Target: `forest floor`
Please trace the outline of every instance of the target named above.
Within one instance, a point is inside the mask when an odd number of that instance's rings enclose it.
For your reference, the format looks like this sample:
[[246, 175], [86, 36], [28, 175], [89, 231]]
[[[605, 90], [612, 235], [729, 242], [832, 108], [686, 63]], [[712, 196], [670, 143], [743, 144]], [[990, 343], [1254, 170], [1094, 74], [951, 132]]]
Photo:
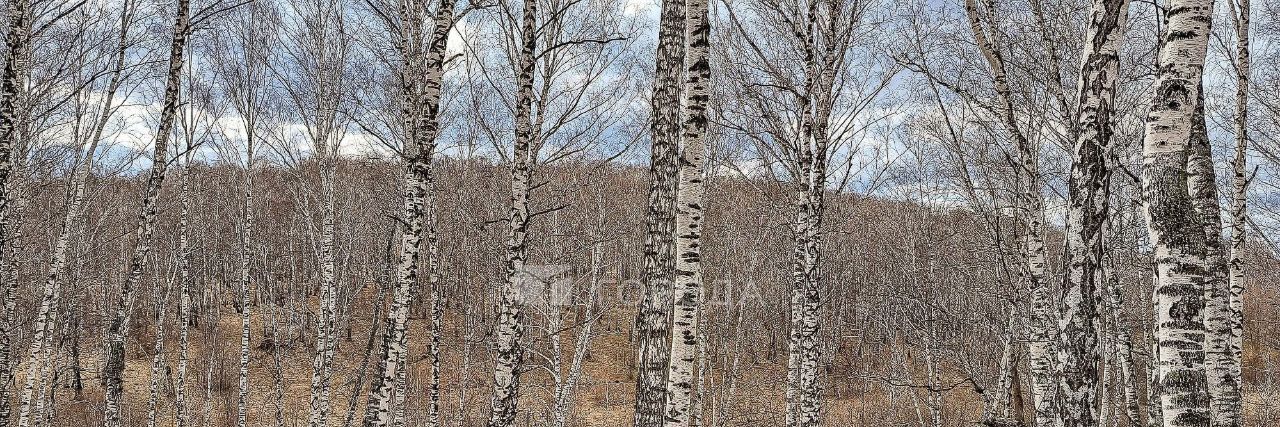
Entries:
[[[255, 310], [252, 319], [249, 375], [248, 426], [275, 426], [277, 410], [287, 426], [305, 425], [309, 403], [312, 359], [310, 330], [292, 331], [295, 341], [280, 343], [279, 368], [270, 349], [276, 345], [264, 331], [264, 317]], [[631, 311], [614, 308], [602, 318], [584, 365], [571, 425], [593, 427], [629, 425], [634, 387], [631, 362], [633, 348], [628, 337]], [[187, 391], [188, 411], [192, 426], [235, 426], [238, 379], [240, 316], [230, 307], [224, 307], [216, 328], [205, 325], [192, 329]], [[463, 318], [460, 312], [446, 315], [445, 331], [457, 331], [443, 338], [441, 416], [446, 426], [482, 426], [488, 408], [490, 360], [481, 328], [453, 323]], [[716, 417], [716, 426], [775, 426], [781, 419], [785, 390], [785, 365], [775, 362], [756, 362], [742, 370], [735, 385], [707, 384], [706, 417]], [[864, 378], [833, 376], [825, 411], [830, 426], [919, 425], [929, 417], [925, 404], [926, 395], [917, 389], [882, 387], [853, 387], [849, 384], [868, 381]], [[330, 417], [330, 426], [346, 426], [348, 414], [354, 414], [352, 425], [359, 425], [367, 390], [358, 390], [351, 413], [352, 386], [362, 366], [371, 313], [356, 314], [350, 338], [342, 337], [334, 363]], [[130, 337], [125, 386], [125, 421], [127, 426], [146, 426], [155, 332], [153, 326], [138, 326]], [[60, 389], [54, 399], [53, 426], [82, 426], [100, 423], [102, 395], [96, 351], [88, 351], [82, 362], [86, 368], [83, 391], [77, 396], [69, 389]], [[425, 425], [430, 362], [426, 354], [430, 328], [428, 318], [412, 318], [408, 327], [411, 348], [408, 378], [407, 426]], [[531, 352], [522, 386], [522, 426], [543, 426], [551, 408], [554, 383], [540, 358]], [[171, 327], [166, 330], [165, 355], [158, 391], [158, 418], [161, 425], [172, 425], [177, 368], [177, 331]], [[1272, 385], [1249, 385], [1246, 398], [1249, 420], [1275, 420], [1280, 413], [1280, 395]], [[943, 417], [950, 420], [974, 419], [981, 406], [975, 394], [958, 389], [948, 393]], [[1246, 349], [1249, 369], [1274, 369], [1261, 366], [1262, 360], [1280, 360], [1280, 349], [1253, 345]], [[362, 382], [377, 374], [376, 347]], [[572, 334], [566, 337], [564, 365], [571, 361]], [[282, 399], [276, 398], [275, 379], [280, 378]], [[25, 362], [19, 370], [16, 384], [23, 384]], [[465, 352], [462, 340], [473, 342]]]

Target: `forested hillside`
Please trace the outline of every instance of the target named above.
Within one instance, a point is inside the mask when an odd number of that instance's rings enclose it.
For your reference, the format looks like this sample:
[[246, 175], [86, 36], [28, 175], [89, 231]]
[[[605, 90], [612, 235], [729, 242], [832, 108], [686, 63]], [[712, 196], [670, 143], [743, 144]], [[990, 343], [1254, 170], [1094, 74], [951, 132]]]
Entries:
[[967, 426], [1006, 427], [1254, 427], [1280, 424], [1280, 131], [1280, 3], [1268, 0], [274, 0], [4, 0], [0, 76], [0, 426], [543, 427]]
[[[1006, 333], [1020, 327], [1020, 295], [998, 257], [991, 255], [992, 240], [971, 211], [834, 192], [827, 195], [828, 208], [839, 220], [830, 221], [823, 268], [832, 285], [824, 291], [823, 374], [828, 376], [826, 422], [837, 425], [916, 425], [936, 411], [946, 426], [981, 417], [984, 394], [996, 386]], [[556, 390], [574, 380], [573, 397], [564, 408], [578, 425], [615, 425], [628, 422], [634, 393], [634, 317], [639, 299], [644, 169], [599, 163], [565, 165], [542, 173], [538, 219], [531, 229], [529, 264], [568, 267], [566, 288], [547, 289], [531, 306], [521, 420], [535, 426], [556, 416]], [[777, 185], [731, 178], [711, 178], [709, 192], [739, 196], [709, 203], [705, 250], [721, 255], [708, 259], [701, 333], [705, 422], [717, 425], [766, 425], [779, 423], [786, 369], [788, 282], [789, 230]], [[278, 413], [288, 426], [305, 416], [320, 295], [305, 284], [319, 281], [317, 225], [321, 214], [314, 207], [314, 167], [297, 169], [268, 168], [257, 171], [254, 207], [272, 225], [258, 228], [254, 281], [262, 284], [250, 294], [251, 337], [248, 423], [272, 426]], [[448, 160], [437, 164], [442, 220], [438, 230], [442, 303], [441, 412], [448, 425], [472, 425], [483, 421], [492, 361], [488, 352], [494, 284], [504, 279], [492, 260], [502, 255], [503, 168], [490, 162]], [[190, 169], [190, 233], [191, 316], [188, 353], [193, 425], [226, 425], [235, 423], [240, 330], [238, 286], [227, 279], [239, 256], [235, 225], [225, 220], [244, 208], [233, 189], [243, 178], [236, 168], [202, 166]], [[337, 301], [332, 414], [335, 422], [362, 414], [365, 389], [351, 393], [374, 373], [380, 325], [394, 264], [394, 193], [378, 189], [398, 172], [392, 163], [368, 161], [340, 163], [337, 174], [346, 187], [337, 194]], [[53, 338], [59, 349], [45, 380], [53, 425], [96, 424], [102, 396], [98, 334], [110, 314], [98, 309], [127, 251], [119, 249], [131, 208], [91, 213], [67, 280], [85, 284], [62, 294], [60, 311], [70, 326]], [[151, 263], [135, 308], [126, 370], [125, 425], [144, 425], [150, 401], [150, 373], [159, 347], [162, 365], [156, 399], [159, 419], [171, 419], [181, 321], [174, 303], [180, 289], [178, 258], [164, 255]], [[1277, 420], [1274, 365], [1280, 361], [1274, 318], [1279, 297], [1267, 284], [1280, 278], [1280, 260], [1256, 246], [1245, 259], [1251, 272], [1245, 343], [1247, 402], [1253, 426]], [[431, 376], [431, 292], [416, 292], [409, 314], [405, 412], [410, 425], [424, 424]], [[1127, 298], [1142, 300], [1151, 292], [1144, 255], [1128, 249], [1117, 254], [1133, 262], [1117, 272]], [[128, 204], [143, 182], [138, 178], [93, 178], [93, 202]], [[1113, 340], [1123, 330], [1134, 343], [1148, 339], [1149, 310], [1132, 306], [1124, 310], [1125, 324], [1108, 323], [1104, 333]], [[178, 205], [157, 221], [156, 253], [175, 253], [179, 240]], [[55, 236], [39, 234], [58, 218], [31, 215], [29, 253], [46, 253]], [[18, 257], [24, 281], [38, 278], [46, 259]], [[51, 181], [38, 203], [56, 205], [64, 187]], [[1050, 253], [1061, 251], [1061, 230], [1049, 231]], [[1117, 396], [1124, 390], [1117, 371], [1106, 387]], [[20, 297], [18, 307], [38, 307], [35, 295]], [[18, 310], [18, 324], [31, 324], [32, 310]], [[1134, 349], [1135, 366], [1145, 366], [1145, 351]], [[1024, 371], [1018, 390], [1027, 394]], [[22, 343], [29, 333], [13, 336]]]

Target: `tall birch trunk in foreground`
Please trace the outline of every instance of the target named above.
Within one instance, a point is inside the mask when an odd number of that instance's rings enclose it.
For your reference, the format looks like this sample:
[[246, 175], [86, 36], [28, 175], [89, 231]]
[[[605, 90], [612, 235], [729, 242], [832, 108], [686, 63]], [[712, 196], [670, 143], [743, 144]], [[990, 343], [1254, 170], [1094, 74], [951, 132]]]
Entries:
[[806, 10], [809, 22], [805, 28], [796, 32], [804, 66], [803, 79], [797, 88], [799, 123], [795, 130], [796, 141], [791, 162], [794, 217], [791, 224], [792, 256], [790, 263], [792, 278], [789, 303], [788, 370], [786, 398], [786, 426], [791, 427], [815, 427], [821, 425], [822, 409], [822, 383], [819, 339], [822, 273], [820, 269], [828, 162], [831, 150], [830, 129], [837, 88], [836, 77], [849, 45], [846, 31], [852, 31], [862, 16], [838, 16], [850, 12], [847, 8], [861, 9], [861, 3], [811, 1]]
[[690, 425], [694, 382], [699, 340], [698, 323], [703, 282], [701, 257], [705, 186], [704, 177], [706, 154], [707, 109], [709, 98], [710, 69], [708, 56], [710, 28], [707, 0], [691, 0], [686, 3], [685, 24], [686, 50], [684, 92], [683, 147], [680, 151], [676, 200], [675, 259], [675, 282], [673, 291], [673, 316], [670, 332], [670, 351], [666, 390], [665, 427], [686, 427]]
[[1046, 280], [1045, 246], [1043, 235], [1043, 204], [1038, 163], [1038, 149], [1034, 147], [1023, 132], [1015, 116], [1015, 103], [1006, 73], [1007, 64], [995, 38], [1000, 33], [991, 21], [994, 11], [989, 1], [981, 11], [976, 0], [966, 0], [965, 5], [968, 19], [979, 48], [993, 73], [993, 87], [999, 98], [997, 112], [1006, 130], [1013, 138], [1018, 156], [1013, 165], [1018, 175], [1017, 219], [1023, 229], [1024, 235], [1021, 249], [1023, 281], [1030, 291], [1032, 309], [1028, 344], [1033, 402], [1034, 427], [1051, 427], [1056, 417], [1054, 411], [1056, 382], [1054, 372], [1055, 364], [1053, 306]]
[[1249, 25], [1251, 9], [1249, 0], [1228, 1], [1236, 33], [1236, 48], [1235, 63], [1236, 79], [1234, 128], [1235, 132], [1235, 146], [1232, 164], [1232, 192], [1230, 212], [1231, 239], [1228, 262], [1230, 273], [1228, 283], [1230, 336], [1228, 341], [1227, 370], [1221, 374], [1235, 379], [1235, 394], [1214, 405], [1215, 420], [1222, 420], [1222, 426], [1238, 426], [1242, 422], [1240, 392], [1242, 360], [1243, 314], [1243, 296], [1245, 289], [1245, 276], [1243, 254], [1246, 235], [1245, 224], [1247, 220], [1246, 201], [1248, 181], [1246, 177], [1246, 155], [1248, 144], [1248, 97], [1251, 74]]
[[680, 81], [684, 54], [685, 8], [683, 1], [664, 0], [662, 4], [655, 65], [654, 89], [651, 101], [652, 114], [651, 133], [652, 142], [647, 206], [643, 280], [644, 288], [635, 326], [637, 352], [636, 357], [636, 393], [634, 405], [634, 427], [657, 427], [663, 424], [666, 400], [666, 374], [669, 357], [669, 321], [675, 266], [674, 242], [672, 238], [675, 231], [675, 193], [678, 185], [677, 170], [680, 127]]
[[190, 0], [178, 0], [161, 113], [155, 137], [150, 176], [147, 181], [138, 217], [135, 246], [130, 260], [128, 274], [120, 290], [107, 334], [108, 343], [104, 375], [106, 394], [104, 427], [119, 427], [126, 343], [129, 320], [129, 310], [132, 305], [134, 289], [141, 279], [148, 260], [160, 192], [168, 165], [167, 151], [169, 138], [175, 119], [186, 43], [189, 32]]
[[1118, 45], [1122, 39], [1128, 13], [1128, 0], [1094, 0], [1091, 5], [1082, 58], [1077, 100], [1079, 108], [1075, 122], [1075, 137], [1069, 186], [1069, 200], [1066, 245], [1067, 264], [1063, 295], [1058, 347], [1059, 374], [1057, 408], [1058, 425], [1063, 427], [1092, 426], [1100, 422], [1096, 402], [1100, 387], [1098, 375], [1101, 368], [1098, 335], [1102, 289], [1102, 257], [1105, 252], [1104, 228], [1109, 211], [1109, 191], [1111, 176], [1109, 164], [1116, 79], [1119, 68]]
[[426, 15], [426, 1], [403, 2], [401, 8], [401, 78], [402, 113], [409, 144], [405, 148], [407, 158], [402, 185], [404, 193], [402, 219], [404, 228], [401, 235], [397, 281], [387, 319], [381, 374], [377, 389], [371, 390], [369, 410], [373, 412], [366, 415], [365, 426], [386, 426], [392, 421], [394, 410], [390, 390], [397, 387], [395, 401], [402, 401], [405, 392], [402, 385], [407, 367], [402, 366], [407, 357], [406, 326], [413, 287], [419, 282], [419, 256], [424, 236], [432, 176], [431, 170], [439, 124], [438, 118], [445, 50], [449, 33], [454, 21], [454, 0], [445, 0], [438, 5], [434, 17], [434, 27], [426, 46], [422, 46], [422, 21], [418, 18]]
[[[9, 25], [5, 38], [4, 67], [0, 80], [0, 265], [6, 264], [9, 244], [9, 214], [10, 208], [9, 180], [13, 168], [12, 153], [18, 141], [19, 127], [16, 104], [25, 84], [27, 70], [26, 53], [30, 39], [31, 5], [29, 0], [10, 0], [7, 5], [6, 12]], [[16, 282], [6, 277], [0, 285], [4, 289], [3, 310], [0, 321], [0, 425], [8, 425], [10, 416], [9, 385], [13, 380], [10, 370], [11, 336], [14, 330], [12, 322], [17, 296]]]
[[[315, 347], [312, 364], [312, 373], [309, 402], [309, 422], [312, 427], [322, 427], [327, 425], [332, 379], [331, 365], [334, 354], [337, 333], [336, 328], [336, 257], [334, 253], [336, 204], [334, 190], [336, 160], [328, 157], [333, 154], [321, 154], [320, 165], [321, 190], [323, 203], [321, 217], [321, 243], [319, 258], [321, 270], [321, 289], [318, 297], [319, 317], [316, 327]], [[327, 136], [318, 139], [327, 145]]]
[[531, 189], [532, 167], [535, 160], [533, 150], [536, 129], [531, 121], [535, 64], [535, 52], [537, 44], [537, 0], [525, 0], [523, 7], [520, 35], [521, 39], [516, 80], [517, 90], [514, 115], [515, 137], [510, 169], [511, 195], [506, 250], [505, 281], [497, 292], [498, 303], [495, 327], [495, 347], [494, 379], [487, 427], [510, 427], [515, 425], [521, 371], [524, 359], [521, 341], [525, 329], [522, 296], [518, 294], [517, 282], [524, 273], [527, 244], [527, 228], [529, 220], [529, 193]]
[[1207, 382], [1204, 367], [1205, 334], [1204, 319], [1205, 234], [1189, 191], [1188, 159], [1194, 147], [1197, 128], [1204, 130], [1202, 78], [1213, 7], [1213, 0], [1171, 0], [1165, 12], [1166, 27], [1162, 36], [1154, 98], [1147, 118], [1143, 148], [1142, 186], [1150, 241], [1154, 248], [1155, 278], [1155, 344], [1161, 418], [1165, 427], [1209, 426]]

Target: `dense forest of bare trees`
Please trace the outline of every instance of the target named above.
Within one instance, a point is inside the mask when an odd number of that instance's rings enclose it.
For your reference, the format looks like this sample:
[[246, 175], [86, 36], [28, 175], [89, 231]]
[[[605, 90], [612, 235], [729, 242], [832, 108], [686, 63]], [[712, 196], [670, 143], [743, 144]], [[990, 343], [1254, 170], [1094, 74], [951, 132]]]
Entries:
[[1236, 427], [1280, 424], [1280, 117], [1280, 2], [1241, 0], [174, 0], [5, 0], [0, 114], [0, 426], [485, 426], [747, 427], [751, 426]]

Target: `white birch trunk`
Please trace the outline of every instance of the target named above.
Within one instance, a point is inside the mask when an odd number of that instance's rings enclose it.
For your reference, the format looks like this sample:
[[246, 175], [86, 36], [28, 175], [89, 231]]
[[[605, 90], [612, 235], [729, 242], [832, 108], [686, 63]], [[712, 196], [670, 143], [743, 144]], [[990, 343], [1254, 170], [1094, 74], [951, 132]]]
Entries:
[[432, 184], [434, 180], [429, 178], [427, 192], [427, 222], [426, 226], [428, 255], [428, 270], [427, 274], [431, 292], [431, 339], [429, 347], [429, 355], [431, 366], [431, 375], [429, 388], [428, 421], [428, 427], [440, 427], [441, 371], [441, 340], [443, 332], [443, 296], [440, 284], [439, 270], [440, 266], [440, 253], [437, 235], [437, 227], [438, 221], [436, 205], [436, 192]]
[[515, 137], [510, 170], [511, 191], [506, 248], [506, 279], [498, 291], [498, 301], [494, 349], [495, 358], [490, 411], [486, 427], [512, 427], [515, 423], [524, 353], [521, 341], [524, 331], [523, 302], [516, 286], [520, 276], [524, 273], [527, 242], [527, 227], [529, 219], [529, 196], [536, 132], [531, 120], [537, 37], [537, 1], [529, 0], [524, 2], [521, 20], [521, 41], [516, 82], [518, 88], [515, 103]]
[[552, 427], [566, 427], [571, 415], [577, 384], [582, 374], [585, 358], [590, 348], [594, 327], [601, 314], [597, 312], [599, 307], [601, 256], [601, 245], [598, 240], [592, 245], [590, 282], [586, 309], [583, 312], [582, 326], [576, 336], [573, 355], [568, 372], [565, 376], [565, 380], [557, 383], [552, 420]]
[[810, 2], [806, 13], [810, 22], [801, 34], [805, 74], [800, 102], [798, 137], [800, 142], [794, 150], [794, 202], [795, 216], [792, 223], [792, 282], [790, 292], [790, 322], [788, 342], [788, 373], [786, 426], [791, 427], [816, 427], [821, 425], [822, 410], [821, 353], [819, 342], [822, 274], [820, 270], [823, 220], [829, 145], [828, 129], [834, 101], [835, 77], [844, 54], [839, 44], [826, 39], [837, 37], [820, 21], [840, 19], [830, 15], [839, 13], [834, 5], [820, 2]]
[[[1218, 198], [1218, 190], [1209, 137], [1204, 122], [1200, 121], [1194, 124], [1188, 160], [1188, 187], [1194, 208], [1204, 235], [1203, 269], [1204, 317], [1205, 338], [1204, 359], [1210, 403], [1211, 426], [1239, 427], [1241, 423], [1240, 392], [1240, 378], [1232, 363], [1233, 353], [1231, 349], [1234, 331], [1232, 321], [1230, 288], [1228, 281], [1229, 269], [1221, 235], [1222, 223]], [[1203, 104], [1196, 113], [1203, 116]]]
[[37, 323], [29, 346], [27, 367], [24, 380], [24, 384], [19, 401], [19, 410], [18, 427], [28, 427], [39, 422], [40, 412], [33, 410], [34, 399], [39, 399], [38, 393], [42, 390], [41, 384], [44, 378], [43, 374], [53, 362], [50, 358], [52, 339], [56, 326], [56, 321], [60, 291], [58, 286], [46, 283], [45, 293], [37, 313]]
[[[27, 66], [26, 62], [32, 16], [30, 0], [10, 0], [5, 7], [8, 26], [5, 38], [4, 67], [0, 80], [0, 265], [7, 264], [7, 249], [10, 245], [9, 220], [10, 203], [12, 196], [9, 192], [10, 175], [13, 168], [12, 153], [18, 141], [20, 123], [16, 106], [26, 83]], [[11, 364], [11, 336], [14, 331], [12, 321], [16, 303], [17, 282], [6, 276], [1, 281], [0, 286], [4, 289], [3, 312], [0, 312], [0, 387], [0, 425], [8, 425], [10, 416], [9, 385], [12, 381]]]
[[281, 344], [279, 318], [280, 307], [277, 306], [271, 310], [271, 328], [270, 332], [273, 345], [271, 351], [273, 366], [274, 406], [275, 427], [286, 427], [284, 411], [285, 399], [284, 384], [283, 349]]
[[153, 355], [150, 373], [150, 380], [147, 405], [147, 427], [157, 427], [157, 413], [162, 370], [164, 366], [164, 315], [167, 296], [167, 292], [162, 293], [158, 284], [153, 288], [153, 295], [155, 315], [154, 319], [156, 333], [153, 343]]
[[667, 375], [665, 421], [665, 427], [686, 427], [690, 425], [695, 368], [697, 360], [699, 305], [703, 284], [701, 254], [704, 211], [706, 148], [705, 136], [708, 122], [706, 111], [709, 99], [710, 70], [708, 57], [710, 25], [707, 0], [691, 0], [686, 3], [685, 23], [686, 51], [686, 79], [684, 83], [685, 113], [683, 124], [683, 148], [680, 154], [676, 200], [676, 272], [673, 296], [673, 317], [670, 329], [670, 353]]
[[1235, 133], [1235, 144], [1232, 164], [1232, 193], [1229, 211], [1231, 216], [1229, 249], [1227, 262], [1229, 271], [1226, 290], [1226, 323], [1221, 330], [1226, 340], [1223, 351], [1218, 358], [1220, 371], [1209, 373], [1211, 380], [1215, 376], [1223, 380], [1227, 388], [1226, 392], [1214, 397], [1211, 393], [1213, 425], [1224, 427], [1237, 427], [1242, 425], [1242, 413], [1241, 386], [1242, 378], [1243, 296], [1245, 289], [1245, 276], [1243, 254], [1246, 235], [1245, 224], [1247, 220], [1246, 201], [1248, 181], [1246, 177], [1246, 158], [1249, 138], [1248, 131], [1248, 100], [1251, 77], [1250, 42], [1250, 22], [1251, 6], [1249, 0], [1227, 1], [1234, 26], [1236, 38], [1235, 67], [1236, 76], [1234, 129]]
[[[449, 32], [454, 22], [454, 0], [441, 1], [434, 15], [434, 26], [429, 45], [420, 44], [422, 24], [417, 18], [426, 14], [425, 2], [402, 3], [403, 28], [400, 48], [404, 62], [401, 66], [401, 85], [404, 108], [402, 113], [410, 145], [405, 149], [409, 156], [403, 178], [403, 229], [401, 235], [396, 285], [388, 312], [380, 379], [371, 390], [365, 421], [365, 427], [390, 425], [403, 402], [405, 365], [407, 350], [406, 327], [413, 286], [419, 282], [419, 258], [425, 232], [428, 196], [432, 180], [431, 167], [439, 125], [438, 118], [445, 50]], [[395, 399], [391, 398], [395, 387]]]
[[666, 376], [669, 357], [669, 319], [671, 311], [671, 291], [674, 279], [675, 261], [673, 236], [675, 229], [675, 194], [678, 183], [678, 145], [680, 129], [680, 78], [684, 54], [685, 8], [683, 1], [663, 0], [661, 8], [657, 50], [655, 56], [654, 87], [651, 102], [653, 119], [650, 127], [652, 139], [644, 248], [643, 296], [637, 315], [635, 327], [637, 352], [635, 360], [636, 380], [633, 427], [658, 427], [663, 425], [666, 406]]
[[334, 221], [333, 216], [331, 184], [332, 180], [328, 171], [322, 171], [323, 188], [325, 203], [322, 214], [320, 263], [321, 267], [321, 289], [318, 297], [319, 313], [315, 342], [315, 352], [312, 362], [312, 374], [310, 386], [308, 423], [312, 427], [324, 427], [328, 425], [328, 418], [331, 376], [330, 359], [332, 359], [334, 339], [334, 318], [335, 314], [334, 303], [336, 290], [334, 273], [336, 260], [333, 254], [333, 245]]
[[[1053, 322], [1053, 305], [1046, 280], [1045, 247], [1043, 235], [1043, 204], [1038, 163], [1038, 149], [1027, 139], [1015, 117], [1014, 100], [1007, 80], [1005, 59], [995, 38], [999, 33], [992, 24], [983, 22], [983, 13], [975, 0], [965, 0], [965, 6], [970, 26], [980, 49], [993, 74], [993, 86], [1000, 99], [998, 112], [1005, 129], [1012, 135], [1018, 155], [1014, 167], [1019, 178], [1018, 213], [1017, 218], [1024, 232], [1021, 250], [1023, 280], [1031, 295], [1032, 308], [1028, 346], [1035, 427], [1053, 426], [1056, 419], [1055, 406], [1057, 383], [1055, 373], [1055, 334], [1057, 327]], [[988, 1], [986, 14], [994, 13]]]
[[1205, 334], [1204, 321], [1205, 232], [1196, 212], [1188, 186], [1188, 158], [1195, 142], [1195, 128], [1204, 129], [1202, 86], [1203, 68], [1212, 17], [1213, 0], [1171, 0], [1163, 18], [1168, 23], [1162, 36], [1155, 96], [1147, 119], [1143, 150], [1142, 184], [1150, 242], [1154, 247], [1155, 275], [1155, 334], [1158, 383], [1162, 419], [1164, 427], [1209, 426], [1207, 382], [1204, 367]]
[[406, 350], [400, 353], [397, 365], [397, 371], [395, 376], [394, 399], [392, 421], [393, 427], [404, 427], [405, 423], [405, 409], [404, 405], [407, 388], [407, 368], [406, 361], [408, 352], [406, 347]]
[[[121, 31], [113, 62], [110, 79], [103, 96], [102, 108], [93, 122], [85, 141], [86, 148], [77, 155], [77, 161], [70, 180], [65, 210], [57, 239], [54, 244], [45, 285], [45, 290], [35, 322], [32, 345], [28, 356], [31, 361], [39, 360], [43, 368], [52, 361], [37, 357], [37, 343], [47, 353], [54, 326], [51, 313], [56, 310], [67, 265], [70, 243], [81, 231], [81, 219], [86, 199], [87, 180], [91, 173], [95, 159], [95, 154], [105, 128], [110, 118], [115, 96], [121, 84], [126, 52], [128, 31], [131, 19], [130, 9], [125, 7], [121, 15]], [[29, 392], [24, 391], [23, 401], [30, 401]], [[28, 367], [27, 382], [31, 381], [34, 377]], [[24, 425], [25, 415], [20, 415], [19, 425]], [[22, 408], [20, 412], [25, 413], [28, 409]]]
[[[318, 119], [312, 131], [312, 147], [316, 150], [322, 199], [319, 262], [321, 270], [321, 277], [315, 354], [313, 358], [308, 417], [311, 427], [322, 427], [327, 425], [331, 391], [332, 367], [336, 343], [337, 290], [335, 241], [336, 203], [336, 177], [340, 142], [336, 136], [337, 106], [336, 95], [331, 93], [323, 99], [325, 103], [315, 106]], [[325, 57], [315, 77], [323, 87], [317, 90], [321, 93], [341, 90], [333, 86], [341, 84], [341, 57]], [[328, 53], [335, 56], [343, 53]]]
[[120, 427], [120, 404], [123, 393], [123, 375], [125, 360], [125, 347], [129, 322], [129, 312], [135, 288], [142, 277], [148, 258], [157, 210], [159, 193], [166, 173], [168, 160], [167, 155], [168, 141], [173, 128], [178, 102], [181, 72], [184, 60], [185, 46], [189, 32], [190, 0], [178, 0], [160, 120], [155, 136], [150, 177], [147, 182], [138, 217], [135, 246], [130, 260], [128, 273], [115, 304], [107, 335], [108, 345], [104, 371], [106, 394], [104, 417], [104, 427]]
[[250, 335], [250, 287], [254, 240], [253, 235], [254, 220], [253, 209], [253, 185], [254, 129], [252, 124], [246, 124], [247, 147], [243, 186], [244, 204], [241, 249], [241, 256], [239, 270], [240, 317], [241, 323], [239, 371], [237, 401], [237, 427], [246, 427], [247, 407], [249, 388], [248, 378]]
[[1128, 15], [1128, 0], [1094, 0], [1091, 4], [1081, 64], [1078, 97], [1079, 110], [1072, 126], [1076, 128], [1069, 185], [1069, 202], [1066, 245], [1067, 271], [1063, 292], [1057, 359], [1059, 369], [1057, 418], [1061, 427], [1093, 426], [1099, 423], [1098, 394], [1102, 392], [1103, 412], [1107, 410], [1105, 383], [1100, 385], [1099, 372], [1105, 372], [1099, 351], [1100, 309], [1102, 256], [1105, 252], [1104, 231], [1109, 209], [1110, 168], [1109, 164], [1116, 79], [1119, 68], [1118, 50]]
[[189, 427], [186, 394], [189, 349], [189, 329], [191, 321], [191, 290], [192, 276], [190, 267], [191, 255], [189, 232], [190, 201], [189, 172], [191, 157], [191, 140], [187, 139], [187, 157], [180, 176], [180, 186], [179, 241], [178, 247], [180, 292], [179, 315], [179, 346], [175, 392], [175, 427]]

